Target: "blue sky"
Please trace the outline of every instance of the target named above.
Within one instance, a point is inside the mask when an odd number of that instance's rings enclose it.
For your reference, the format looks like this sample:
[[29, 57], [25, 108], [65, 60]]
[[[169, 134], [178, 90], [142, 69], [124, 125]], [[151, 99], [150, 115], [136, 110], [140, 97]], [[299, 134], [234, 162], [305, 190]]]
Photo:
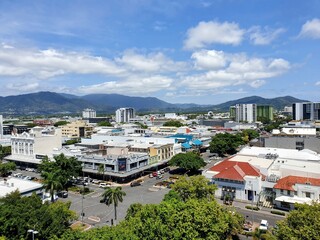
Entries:
[[1, 0], [0, 5], [0, 68], [1, 96], [15, 95], [40, 91], [51, 91], [82, 95], [97, 93], [116, 93], [132, 96], [153, 96], [172, 103], [186, 103], [215, 104], [248, 96], [256, 95], [268, 98], [290, 95], [304, 100], [320, 101], [320, 1], [316, 0], [182, 0], [178, 1], [154, 0], [68, 0], [19, 1], [15, 0]]

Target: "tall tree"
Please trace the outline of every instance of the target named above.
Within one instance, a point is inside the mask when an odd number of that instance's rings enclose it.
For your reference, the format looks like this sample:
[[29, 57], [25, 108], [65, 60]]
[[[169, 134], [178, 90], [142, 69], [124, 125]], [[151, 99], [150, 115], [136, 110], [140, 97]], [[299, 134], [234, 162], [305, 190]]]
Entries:
[[10, 171], [12, 171], [16, 170], [16, 164], [13, 162], [8, 162], [4, 163], [0, 161], [0, 176], [6, 177]]
[[116, 219], [117, 221], [117, 209], [118, 203], [123, 201], [123, 197], [127, 195], [126, 194], [123, 190], [122, 192], [122, 187], [110, 188], [109, 186], [102, 195], [104, 201], [109, 207], [112, 203], [114, 206], [115, 221]]
[[193, 176], [189, 177], [183, 176], [178, 179], [172, 186], [172, 190], [170, 191], [174, 191], [178, 193], [179, 198], [185, 201], [192, 198], [195, 199], [201, 199], [214, 200], [214, 196], [215, 192], [217, 189], [216, 185], [210, 184], [208, 179], [201, 175], [197, 176]]
[[28, 229], [33, 229], [38, 231], [37, 238], [40, 239], [51, 239], [55, 236], [58, 237], [64, 233], [69, 227], [71, 221], [77, 218], [76, 213], [70, 210], [70, 203], [58, 202], [51, 204], [42, 204], [41, 199], [36, 194], [26, 197], [22, 197], [18, 191], [15, 191], [0, 199], [0, 235], [4, 236], [8, 239], [18, 240], [23, 239], [28, 239], [27, 232]]
[[320, 223], [319, 219], [320, 213], [320, 203], [313, 203], [312, 205], [304, 204], [299, 204], [295, 205], [295, 210], [290, 211], [287, 218], [277, 223], [277, 227], [275, 230], [275, 234], [278, 240], [290, 239], [301, 239], [308, 240], [319, 239], [320, 227]]
[[67, 157], [63, 154], [59, 154], [61, 155], [55, 156], [53, 160], [50, 160], [48, 157], [44, 158], [39, 166], [39, 169], [43, 178], [46, 173], [53, 172], [58, 172], [60, 182], [63, 187], [63, 188], [67, 189], [67, 186], [68, 180], [74, 177], [78, 176], [81, 170], [81, 163], [74, 157]]
[[103, 164], [100, 164], [98, 167], [98, 173], [102, 175], [103, 175], [103, 180], [105, 180], [105, 168]]
[[178, 166], [187, 170], [194, 171], [198, 170], [206, 165], [204, 161], [200, 156], [198, 153], [190, 152], [186, 152], [188, 153], [180, 153], [172, 157], [169, 162], [169, 165], [174, 166]]
[[51, 199], [51, 202], [54, 202], [54, 195], [55, 191], [60, 190], [61, 190], [63, 186], [62, 187], [60, 176], [58, 171], [54, 172], [45, 172], [43, 175], [44, 179], [43, 184], [46, 191], [49, 191]]
[[212, 137], [212, 141], [210, 143], [210, 148], [209, 146], [210, 152], [218, 153], [221, 157], [225, 154], [232, 154], [236, 153], [238, 147], [244, 143], [241, 132], [237, 134], [223, 133], [219, 133]]

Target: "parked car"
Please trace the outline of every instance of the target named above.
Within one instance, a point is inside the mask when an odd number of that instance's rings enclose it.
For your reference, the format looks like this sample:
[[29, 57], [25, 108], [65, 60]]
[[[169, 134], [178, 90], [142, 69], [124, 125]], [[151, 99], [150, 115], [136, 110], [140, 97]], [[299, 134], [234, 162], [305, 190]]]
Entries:
[[112, 185], [109, 183], [100, 183], [99, 186], [99, 188], [104, 188], [109, 187]]
[[95, 179], [93, 179], [92, 182], [94, 184], [98, 184], [102, 181]]
[[158, 173], [156, 172], [154, 172], [152, 173], [153, 177], [157, 177]]
[[140, 182], [136, 181], [132, 182], [131, 181], [130, 186], [133, 187], [140, 186], [142, 184]]
[[150, 173], [149, 176], [149, 178], [153, 178], [154, 177], [152, 173]]
[[267, 231], [268, 229], [268, 221], [266, 220], [261, 220], [260, 227], [259, 225], [259, 230]]
[[157, 175], [156, 179], [161, 179], [163, 177], [160, 173], [159, 175]]
[[168, 167], [164, 168], [164, 170], [165, 172], [169, 172], [171, 170], [169, 169], [171, 168]]
[[57, 196], [61, 198], [67, 198], [68, 196], [68, 192], [66, 191], [61, 191], [57, 193]]

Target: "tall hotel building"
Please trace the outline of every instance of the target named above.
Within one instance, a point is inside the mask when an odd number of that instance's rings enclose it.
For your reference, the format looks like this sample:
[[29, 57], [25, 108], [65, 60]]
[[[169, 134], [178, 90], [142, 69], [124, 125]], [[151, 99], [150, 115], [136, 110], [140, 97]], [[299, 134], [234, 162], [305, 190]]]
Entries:
[[96, 116], [96, 111], [92, 109], [86, 108], [88, 109], [84, 109], [82, 112], [82, 117], [85, 118], [95, 118]]
[[128, 122], [129, 122], [130, 119], [135, 117], [135, 112], [134, 108], [120, 108], [116, 110], [116, 122], [118, 123], [125, 122], [123, 123]]
[[235, 109], [235, 118], [236, 122], [244, 122], [253, 123], [257, 121], [257, 105], [255, 104], [236, 104]]
[[320, 102], [303, 102], [301, 103], [294, 103], [292, 106], [293, 121], [294, 120], [320, 120]]

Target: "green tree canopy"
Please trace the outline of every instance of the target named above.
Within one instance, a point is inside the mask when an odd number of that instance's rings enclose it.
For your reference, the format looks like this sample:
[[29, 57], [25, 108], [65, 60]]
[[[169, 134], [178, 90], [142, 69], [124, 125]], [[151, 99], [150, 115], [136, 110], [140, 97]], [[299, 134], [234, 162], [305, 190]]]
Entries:
[[78, 176], [81, 171], [81, 163], [74, 157], [67, 157], [63, 155], [65, 154], [61, 154], [59, 155], [54, 157], [54, 161], [47, 158], [44, 158], [39, 166], [39, 168], [41, 172], [42, 177], [46, 177], [45, 173], [56, 172], [58, 177], [59, 175], [59, 179], [63, 188], [67, 188], [67, 186], [68, 180], [74, 177]]
[[0, 162], [0, 176], [6, 177], [10, 171], [12, 171], [16, 170], [16, 164], [13, 162], [5, 162], [7, 163]]
[[0, 145], [0, 160], [3, 160], [3, 158], [11, 154], [11, 146], [4, 146]]
[[259, 137], [260, 135], [256, 130], [250, 129], [246, 129], [242, 131], [242, 135], [245, 137], [246, 136], [248, 136], [248, 140], [251, 141], [251, 140]]
[[166, 122], [162, 125], [164, 126], [179, 127], [183, 126], [183, 125], [180, 121], [176, 120], [171, 120]]
[[226, 133], [219, 133], [212, 137], [212, 141], [210, 143], [210, 148], [209, 146], [210, 151], [219, 154], [220, 156], [224, 156], [224, 154], [232, 154], [236, 153], [238, 147], [244, 143], [241, 133], [234, 134]]
[[62, 120], [64, 121], [58, 121], [55, 123], [54, 124], [55, 127], [57, 127], [68, 124], [70, 122], [66, 121]]
[[0, 234], [4, 236], [8, 239], [27, 239], [27, 229], [33, 229], [38, 231], [37, 238], [42, 239], [49, 239], [54, 236], [60, 236], [68, 229], [72, 220], [76, 219], [76, 215], [73, 211], [69, 211], [70, 203], [57, 202], [53, 204], [43, 204], [40, 198], [35, 194], [28, 197], [21, 197], [19, 192], [15, 191], [0, 199]]
[[199, 176], [193, 176], [189, 177], [183, 176], [178, 179], [172, 186], [172, 190], [171, 191], [178, 193], [179, 198], [177, 199], [183, 199], [181, 200], [185, 201], [192, 198], [195, 199], [202, 199], [213, 200], [215, 192], [217, 189], [216, 185], [210, 184], [208, 179], [201, 175], [197, 175]]
[[102, 121], [98, 123], [97, 122], [97, 126], [103, 126], [112, 127], [113, 126], [110, 122], [106, 121]]
[[200, 168], [205, 166], [206, 164], [203, 159], [204, 158], [201, 158], [199, 154], [194, 152], [188, 152], [186, 153], [180, 153], [172, 157], [169, 162], [169, 165], [173, 166], [177, 166], [183, 168], [187, 170], [194, 171], [199, 170]]
[[320, 227], [320, 223], [319, 219], [320, 213], [320, 203], [314, 203], [311, 205], [303, 204], [299, 204], [295, 205], [295, 210], [290, 211], [286, 219], [282, 220], [283, 221], [278, 222], [277, 227], [278, 226], [275, 232], [277, 239], [282, 240], [287, 239], [298, 240], [302, 239], [307, 240], [319, 239]]

